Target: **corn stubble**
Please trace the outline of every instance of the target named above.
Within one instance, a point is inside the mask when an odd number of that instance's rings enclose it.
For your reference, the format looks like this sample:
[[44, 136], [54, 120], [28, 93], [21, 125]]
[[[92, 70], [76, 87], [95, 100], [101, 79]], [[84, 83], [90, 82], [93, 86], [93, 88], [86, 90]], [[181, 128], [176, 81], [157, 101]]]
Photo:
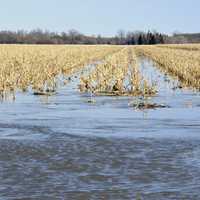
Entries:
[[82, 74], [80, 78], [80, 85], [79, 87], [81, 92], [88, 92], [97, 95], [128, 96], [152, 96], [156, 94], [156, 85], [148, 82], [141, 73], [137, 60], [137, 56], [142, 54], [150, 58], [158, 63], [162, 69], [174, 76], [178, 77], [183, 86], [191, 86], [200, 90], [200, 45], [192, 45], [169, 45], [147, 46], [119, 46], [97, 45], [92, 46], [68, 45], [0, 45], [0, 96], [2, 100], [12, 93], [14, 99], [16, 90], [27, 91], [32, 91], [36, 95], [51, 94], [55, 92], [58, 86], [58, 81], [60, 77], [70, 77], [75, 73], [81, 71], [85, 66], [99, 61], [93, 69], [87, 74]]
[[[194, 49], [195, 45], [190, 45], [187, 47], [187, 45], [183, 46], [178, 45], [166, 46], [165, 45], [161, 47], [159, 46], [137, 46], [136, 48], [136, 52], [141, 55], [141, 54], [148, 57], [158, 63], [161, 69], [173, 76], [178, 78], [178, 79], [182, 85], [181, 87], [192, 87], [196, 89], [200, 90], [200, 50], [196, 50], [200, 47], [196, 44], [196, 49], [192, 51], [191, 48]], [[183, 49], [183, 47], [188, 49], [187, 50]]]
[[97, 60], [101, 60], [107, 55], [118, 51], [122, 47], [110, 46], [86, 46], [60, 45], [56, 46], [46, 45], [0, 45], [0, 95], [2, 99], [7, 97], [10, 93], [14, 95], [16, 90], [26, 91], [30, 89], [34, 91], [34, 94], [49, 94], [56, 91], [57, 85], [57, 80], [60, 75], [69, 76], [83, 68], [84, 66]]
[[151, 96], [156, 94], [156, 90], [154, 85], [150, 85], [144, 78], [140, 72], [139, 69], [136, 56], [133, 47], [125, 47], [120, 51], [114, 54], [108, 56], [99, 64], [96, 67], [90, 74], [86, 76], [82, 76], [80, 79], [80, 92], [90, 92], [96, 95], [100, 95], [123, 96]]
[[167, 45], [157, 45], [157, 47], [164, 48], [175, 49], [193, 51], [200, 51], [200, 44], [171, 44]]

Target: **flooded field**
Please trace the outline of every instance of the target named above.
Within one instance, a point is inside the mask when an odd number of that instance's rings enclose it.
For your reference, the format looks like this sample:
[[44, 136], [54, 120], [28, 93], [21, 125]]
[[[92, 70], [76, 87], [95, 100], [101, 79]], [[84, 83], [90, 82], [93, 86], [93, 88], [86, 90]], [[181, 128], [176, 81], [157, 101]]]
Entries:
[[164, 108], [150, 109], [138, 109], [133, 106], [134, 102], [143, 101], [137, 97], [103, 96], [96, 96], [78, 91], [79, 76], [74, 76], [68, 85], [60, 87], [56, 94], [52, 96], [35, 96], [30, 93], [18, 93], [15, 101], [9, 100], [3, 101], [0, 105], [0, 200], [24, 200], [35, 199], [39, 200], [90, 199], [140, 199], [149, 200], [182, 199], [200, 200], [200, 93], [189, 89], [180, 89], [177, 81], [172, 79], [158, 70], [153, 62], [144, 58], [140, 58], [140, 67], [145, 77], [150, 81], [157, 81], [158, 94], [154, 97], [149, 98], [145, 101], [165, 106]]

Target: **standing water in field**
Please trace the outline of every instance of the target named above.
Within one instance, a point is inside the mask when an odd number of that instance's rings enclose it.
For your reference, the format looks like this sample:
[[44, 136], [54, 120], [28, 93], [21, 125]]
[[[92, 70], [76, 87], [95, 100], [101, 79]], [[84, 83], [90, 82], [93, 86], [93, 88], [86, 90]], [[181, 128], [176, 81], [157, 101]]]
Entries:
[[149, 81], [156, 82], [158, 92], [156, 96], [144, 100], [150, 102], [166, 106], [165, 108], [149, 109], [138, 109], [132, 106], [137, 102], [143, 100], [136, 97], [122, 97], [96, 96], [78, 92], [79, 77], [73, 77], [68, 85], [61, 87], [56, 95], [50, 97], [19, 93], [14, 102], [7, 101], [0, 103], [0, 199], [6, 200], [23, 199], [50, 199], [54, 200], [61, 199], [133, 199], [137, 197], [145, 200], [166, 199], [190, 199], [195, 200], [200, 198], [200, 107], [200, 93], [187, 89], [178, 89], [178, 82], [173, 80], [165, 74], [161, 73], [156, 67], [154, 63], [144, 58], [140, 58], [140, 70]]

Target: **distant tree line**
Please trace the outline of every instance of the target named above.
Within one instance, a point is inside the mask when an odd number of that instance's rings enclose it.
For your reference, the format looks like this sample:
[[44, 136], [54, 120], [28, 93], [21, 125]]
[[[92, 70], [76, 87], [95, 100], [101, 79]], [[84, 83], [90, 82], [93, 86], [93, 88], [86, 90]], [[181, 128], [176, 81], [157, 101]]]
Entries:
[[119, 40], [118, 44], [136, 45], [149, 45], [160, 44], [164, 44], [167, 37], [167, 35], [162, 34], [155, 31], [153, 32], [148, 31], [147, 33], [145, 32], [130, 32], [124, 33], [126, 32], [122, 31], [123, 30], [119, 31], [117, 35], [117, 39]]
[[200, 43], [200, 33], [174, 33], [172, 36], [167, 38], [166, 43], [182, 44], [187, 43]]
[[160, 33], [148, 31], [149, 32], [126, 32], [122, 30], [118, 31], [118, 33], [113, 37], [104, 37], [100, 35], [96, 36], [87, 36], [75, 30], [70, 30], [67, 32], [58, 33], [54, 32], [44, 31], [40, 29], [35, 29], [37, 30], [27, 31], [22, 30], [16, 31], [0, 31], [0, 43], [3, 44], [102, 44], [125, 45], [135, 45], [158, 44], [164, 44], [167, 40], [168, 36]]

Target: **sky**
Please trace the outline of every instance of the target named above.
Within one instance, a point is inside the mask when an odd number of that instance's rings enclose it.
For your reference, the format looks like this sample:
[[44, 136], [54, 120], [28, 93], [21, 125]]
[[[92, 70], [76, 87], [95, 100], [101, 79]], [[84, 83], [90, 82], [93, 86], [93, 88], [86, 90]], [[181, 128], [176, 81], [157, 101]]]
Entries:
[[0, 0], [0, 30], [17, 30], [22, 29], [29, 30], [39, 28], [58, 32], [67, 31], [71, 29], [75, 29], [87, 35], [100, 34], [106, 36], [115, 35], [118, 30], [133, 31], [140, 30], [145, 31], [152, 30], [156, 30], [160, 32], [170, 34], [174, 32], [200, 32], [200, 28], [199, 24], [200, 18], [200, 0]]

